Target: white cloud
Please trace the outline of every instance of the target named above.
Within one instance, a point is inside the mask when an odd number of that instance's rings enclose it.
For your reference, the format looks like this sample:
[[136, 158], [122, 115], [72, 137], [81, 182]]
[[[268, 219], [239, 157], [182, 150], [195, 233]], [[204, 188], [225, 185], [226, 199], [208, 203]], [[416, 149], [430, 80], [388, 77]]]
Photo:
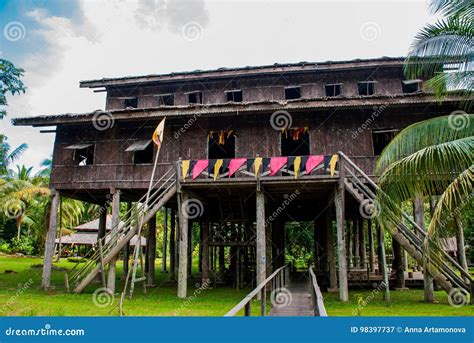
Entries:
[[[33, 51], [21, 61], [13, 61], [26, 70], [25, 82], [28, 87], [27, 94], [10, 98], [9, 117], [89, 111], [105, 107], [104, 94], [78, 88], [80, 80], [129, 75], [135, 75], [210, 68], [266, 64], [279, 62], [317, 61], [405, 55], [414, 35], [430, 19], [425, 1], [397, 2], [375, 1], [277, 1], [213, 2], [187, 1], [98, 1], [84, 0], [79, 4], [84, 17], [80, 21], [51, 16], [46, 12], [37, 10], [29, 14], [39, 25], [40, 29], [29, 33], [45, 39], [46, 45], [42, 51]], [[13, 127], [5, 119], [2, 123], [12, 145], [28, 141], [30, 148], [19, 163], [38, 166], [39, 162], [51, 154], [53, 134], [40, 135], [37, 128]], [[182, 35], [186, 24], [195, 21], [202, 29], [196, 40]], [[360, 28], [367, 23], [375, 23], [378, 28], [376, 39], [364, 39]]]

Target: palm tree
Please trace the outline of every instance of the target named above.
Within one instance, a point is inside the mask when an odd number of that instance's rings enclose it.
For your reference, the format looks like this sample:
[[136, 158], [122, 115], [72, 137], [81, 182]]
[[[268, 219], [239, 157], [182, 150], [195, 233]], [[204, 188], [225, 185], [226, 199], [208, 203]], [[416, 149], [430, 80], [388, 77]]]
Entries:
[[24, 151], [28, 148], [28, 144], [24, 143], [12, 150], [11, 147], [7, 141], [7, 136], [0, 134], [0, 178], [8, 174], [8, 167], [19, 158]]
[[[474, 25], [472, 19], [474, 15], [474, 2], [470, 0], [431, 0], [431, 9], [434, 14], [443, 15], [445, 18], [433, 24], [429, 24], [417, 34], [411, 48], [405, 66], [405, 72], [408, 78], [428, 77], [427, 87], [432, 90], [440, 97], [450, 91], [457, 91], [469, 96], [474, 88]], [[473, 104], [470, 100], [462, 102], [465, 109], [469, 110]]]

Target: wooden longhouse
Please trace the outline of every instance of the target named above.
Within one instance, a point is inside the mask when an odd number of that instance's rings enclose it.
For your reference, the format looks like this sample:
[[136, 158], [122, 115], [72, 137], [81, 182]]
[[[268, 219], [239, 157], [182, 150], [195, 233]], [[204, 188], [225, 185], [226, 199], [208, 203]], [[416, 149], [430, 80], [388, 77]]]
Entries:
[[[178, 280], [178, 297], [186, 297], [190, 266], [192, 223], [200, 223], [202, 281], [222, 282], [231, 275], [234, 286], [258, 285], [274, 270], [285, 264], [285, 222], [314, 222], [314, 262], [320, 283], [329, 289], [339, 289], [341, 300], [348, 300], [348, 288], [362, 273], [388, 279], [398, 287], [404, 287], [405, 250], [422, 266], [422, 245], [417, 227], [398, 227], [392, 232], [394, 252], [393, 275], [387, 275], [383, 235], [373, 219], [373, 195], [376, 191], [375, 162], [377, 156], [399, 130], [415, 122], [456, 111], [456, 97], [451, 97], [440, 103], [430, 94], [423, 91], [423, 80], [406, 80], [403, 74], [403, 58], [382, 58], [374, 59], [315, 63], [278, 64], [256, 67], [230, 68], [133, 77], [108, 78], [81, 82], [79, 86], [106, 93], [106, 110], [79, 114], [48, 115], [15, 119], [13, 124], [55, 128], [56, 135], [50, 188], [54, 189], [51, 220], [46, 243], [43, 286], [49, 288], [51, 264], [57, 221], [56, 215], [60, 196], [69, 197], [112, 208], [113, 222], [118, 223], [120, 219], [130, 223], [104, 245], [103, 264], [108, 264], [108, 288], [114, 289], [116, 259], [120, 251], [128, 259], [128, 240], [137, 233], [137, 227], [130, 218], [119, 218], [118, 208], [121, 202], [130, 203], [130, 215], [141, 211], [149, 225], [147, 240], [149, 261], [154, 261], [156, 234], [153, 217], [164, 206], [172, 221], [166, 236], [172, 275]], [[140, 207], [150, 182], [156, 150], [150, 138], [158, 123], [166, 117], [164, 141], [160, 151], [152, 196], [146, 208]], [[448, 292], [460, 282], [451, 272], [455, 266], [439, 260], [428, 273]], [[94, 261], [69, 279], [73, 289], [80, 293], [100, 272], [99, 265]], [[148, 266], [148, 283], [154, 284], [154, 264]]]

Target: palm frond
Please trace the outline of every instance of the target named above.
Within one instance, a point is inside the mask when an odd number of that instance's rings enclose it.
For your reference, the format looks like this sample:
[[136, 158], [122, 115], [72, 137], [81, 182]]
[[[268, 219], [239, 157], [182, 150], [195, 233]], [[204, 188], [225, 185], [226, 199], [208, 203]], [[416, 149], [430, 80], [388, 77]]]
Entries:
[[[420, 150], [430, 146], [463, 138], [473, 136], [474, 134], [474, 114], [465, 114], [460, 112], [449, 116], [444, 116], [433, 118], [416, 123], [409, 126], [396, 135], [394, 139], [386, 146], [377, 160], [376, 171], [378, 175], [391, 164]], [[458, 125], [457, 121], [462, 121], [461, 125]]]
[[440, 14], [448, 17], [452, 17], [471, 18], [474, 16], [474, 4], [472, 0], [431, 0], [430, 6], [432, 13], [436, 14]]
[[432, 219], [428, 228], [428, 235], [434, 237], [447, 236], [449, 232], [449, 223], [455, 219], [461, 212], [463, 208], [469, 204], [472, 198], [473, 192], [474, 166], [470, 166], [455, 179], [446, 189], [440, 197], [433, 213]]
[[[431, 146], [420, 150], [394, 163], [387, 168], [379, 179], [379, 185], [384, 194], [392, 201], [396, 204], [400, 204], [404, 201], [412, 199], [419, 193], [429, 196], [442, 194], [446, 188], [459, 174], [463, 172], [473, 164], [474, 136]], [[379, 202], [382, 206], [387, 203], [384, 198], [379, 198]]]
[[6, 157], [6, 163], [9, 164], [10, 164], [19, 158], [24, 152], [28, 147], [29, 146], [25, 143], [24, 143], [20, 145], [12, 151], [8, 153], [8, 154]]

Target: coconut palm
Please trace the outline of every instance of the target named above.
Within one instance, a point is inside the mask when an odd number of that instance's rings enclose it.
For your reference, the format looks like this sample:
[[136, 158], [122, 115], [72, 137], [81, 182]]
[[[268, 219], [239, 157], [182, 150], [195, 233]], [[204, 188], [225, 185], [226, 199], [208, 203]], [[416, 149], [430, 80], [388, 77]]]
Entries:
[[0, 176], [3, 177], [7, 175], [9, 166], [18, 159], [21, 155], [29, 146], [25, 143], [24, 143], [13, 149], [13, 151], [11, 147], [7, 141], [7, 136], [0, 134]]
[[[408, 78], [428, 77], [427, 87], [432, 90], [440, 97], [450, 91], [457, 91], [468, 96], [474, 88], [474, 25], [472, 19], [474, 12], [474, 2], [470, 0], [431, 0], [431, 9], [434, 14], [443, 15], [445, 18], [423, 28], [416, 36], [405, 64], [405, 72]], [[463, 101], [464, 108], [470, 109], [472, 101]]]

